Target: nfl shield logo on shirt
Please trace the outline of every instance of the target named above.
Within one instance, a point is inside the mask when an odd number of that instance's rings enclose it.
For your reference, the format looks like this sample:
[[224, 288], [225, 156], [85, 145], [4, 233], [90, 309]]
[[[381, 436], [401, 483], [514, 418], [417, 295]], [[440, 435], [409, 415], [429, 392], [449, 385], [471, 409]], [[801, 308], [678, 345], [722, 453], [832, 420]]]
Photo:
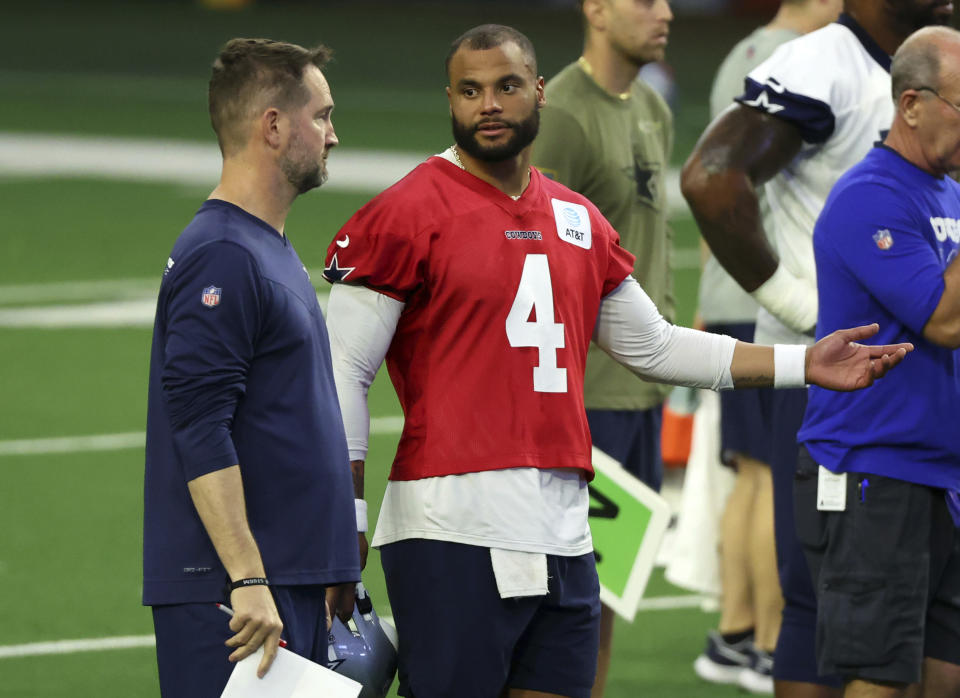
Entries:
[[219, 305], [221, 298], [222, 289], [211, 285], [203, 289], [202, 294], [202, 304], [207, 307], [212, 308]]
[[891, 248], [894, 242], [891, 234], [888, 229], [880, 229], [872, 236], [878, 248], [882, 250], [887, 250]]

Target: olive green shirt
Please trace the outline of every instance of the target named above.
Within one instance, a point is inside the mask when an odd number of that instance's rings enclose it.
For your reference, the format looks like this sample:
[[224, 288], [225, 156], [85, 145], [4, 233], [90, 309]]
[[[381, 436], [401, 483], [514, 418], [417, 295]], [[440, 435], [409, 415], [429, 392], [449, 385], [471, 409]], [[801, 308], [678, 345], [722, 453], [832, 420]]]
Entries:
[[[673, 321], [675, 308], [671, 262], [672, 233], [666, 221], [667, 213], [665, 178], [673, 137], [672, 115], [664, 100], [650, 87], [636, 80], [627, 96], [612, 95], [599, 86], [578, 61], [568, 66], [546, 84], [546, 106], [543, 110], [539, 134], [533, 145], [532, 163], [545, 174], [592, 200], [621, 236], [621, 245], [636, 256], [633, 274], [666, 319]], [[592, 343], [587, 358], [585, 385], [585, 406], [589, 409], [638, 410], [661, 405], [670, 387], [642, 381]]]

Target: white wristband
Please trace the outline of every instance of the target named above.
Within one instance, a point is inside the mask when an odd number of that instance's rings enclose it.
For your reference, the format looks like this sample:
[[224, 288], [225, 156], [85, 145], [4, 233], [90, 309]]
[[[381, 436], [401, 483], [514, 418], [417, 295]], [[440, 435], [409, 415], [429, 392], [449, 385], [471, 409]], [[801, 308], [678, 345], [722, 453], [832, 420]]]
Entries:
[[774, 388], [800, 388], [806, 386], [805, 373], [805, 363], [807, 347], [803, 345], [796, 345], [774, 344]]
[[358, 534], [367, 532], [368, 528], [367, 513], [368, 509], [366, 500], [361, 499], [355, 499], [355, 508]]
[[795, 276], [781, 264], [770, 278], [750, 294], [757, 302], [788, 327], [796, 332], [809, 333], [816, 325], [818, 308], [816, 287], [813, 283]]

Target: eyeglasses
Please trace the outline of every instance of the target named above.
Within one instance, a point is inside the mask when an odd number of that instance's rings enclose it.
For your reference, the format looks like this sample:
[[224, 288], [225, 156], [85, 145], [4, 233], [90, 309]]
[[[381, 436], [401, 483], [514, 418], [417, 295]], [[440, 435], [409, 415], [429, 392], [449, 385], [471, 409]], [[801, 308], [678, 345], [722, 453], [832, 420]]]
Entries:
[[960, 113], [960, 106], [943, 97], [937, 90], [931, 87], [927, 86], [921, 86], [914, 88], [917, 91], [926, 91], [931, 93], [943, 102], [951, 107], [956, 112]]

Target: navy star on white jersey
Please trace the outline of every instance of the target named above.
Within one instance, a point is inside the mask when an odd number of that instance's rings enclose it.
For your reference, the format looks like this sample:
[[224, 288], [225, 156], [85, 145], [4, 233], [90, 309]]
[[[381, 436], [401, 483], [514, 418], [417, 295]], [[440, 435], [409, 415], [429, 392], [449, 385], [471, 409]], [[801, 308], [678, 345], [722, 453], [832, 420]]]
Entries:
[[337, 259], [337, 254], [335, 253], [332, 258], [329, 266], [325, 268], [323, 274], [326, 279], [332, 282], [336, 282], [341, 281], [347, 277], [356, 267], [339, 267]]

